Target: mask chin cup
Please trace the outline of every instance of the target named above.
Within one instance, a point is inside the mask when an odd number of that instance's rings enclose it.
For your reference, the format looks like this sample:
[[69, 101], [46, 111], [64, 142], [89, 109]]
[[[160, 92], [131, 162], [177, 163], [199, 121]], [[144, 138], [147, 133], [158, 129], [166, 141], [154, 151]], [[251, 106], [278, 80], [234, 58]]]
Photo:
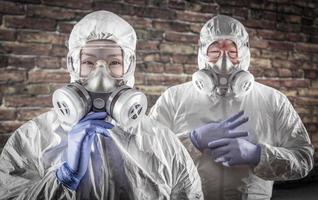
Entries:
[[[215, 84], [213, 80], [214, 74], [209, 72], [207, 69], [202, 69], [196, 72], [192, 75], [192, 83], [197, 90], [202, 93], [207, 94], [211, 94], [215, 87]], [[215, 78], [214, 80], [216, 80]]]
[[130, 126], [135, 124], [145, 115], [147, 108], [147, 98], [144, 93], [141, 92], [131, 88], [127, 86], [123, 86], [119, 88], [118, 88], [113, 92], [112, 93], [108, 99], [106, 110], [113, 118], [120, 125], [124, 127], [126, 126]]
[[245, 95], [253, 88], [254, 82], [254, 77], [250, 72], [246, 71], [240, 71], [234, 75], [232, 82], [232, 88], [233, 92], [235, 95], [235, 97], [239, 97], [243, 95]]
[[59, 119], [64, 123], [71, 126], [77, 123], [91, 108], [91, 99], [88, 93], [85, 89], [83, 89], [81, 85], [77, 83], [70, 83], [72, 84], [68, 84], [64, 87], [57, 89], [53, 94], [52, 98], [52, 102], [54, 110], [58, 116]]

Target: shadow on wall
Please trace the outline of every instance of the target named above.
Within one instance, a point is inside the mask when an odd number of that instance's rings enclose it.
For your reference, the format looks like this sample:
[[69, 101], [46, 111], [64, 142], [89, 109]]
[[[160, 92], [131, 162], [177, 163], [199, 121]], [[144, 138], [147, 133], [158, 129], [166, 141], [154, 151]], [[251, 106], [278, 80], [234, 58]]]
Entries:
[[313, 170], [306, 177], [302, 179], [289, 181], [275, 182], [272, 196], [272, 200], [301, 200], [299, 199], [308, 200], [317, 200], [318, 196], [318, 166], [317, 157], [315, 163]]

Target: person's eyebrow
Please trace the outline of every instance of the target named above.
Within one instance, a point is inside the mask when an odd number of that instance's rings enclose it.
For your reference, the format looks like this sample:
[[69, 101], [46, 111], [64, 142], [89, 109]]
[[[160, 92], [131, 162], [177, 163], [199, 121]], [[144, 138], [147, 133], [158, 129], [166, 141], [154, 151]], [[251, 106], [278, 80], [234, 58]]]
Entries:
[[96, 59], [96, 55], [84, 52], [82, 52], [82, 55], [87, 55], [88, 56], [95, 57]]
[[113, 56], [111, 57], [115, 57], [118, 56], [116, 57], [120, 56], [121, 58], [122, 54], [118, 53], [119, 54], [111, 54], [107, 56], [109, 57]]

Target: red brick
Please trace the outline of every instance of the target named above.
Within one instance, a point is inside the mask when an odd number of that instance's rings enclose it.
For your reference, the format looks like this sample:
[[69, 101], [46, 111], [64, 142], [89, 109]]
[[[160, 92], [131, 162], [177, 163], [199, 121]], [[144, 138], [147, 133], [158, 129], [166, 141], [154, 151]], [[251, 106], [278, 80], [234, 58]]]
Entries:
[[164, 33], [164, 37], [167, 41], [176, 42], [186, 42], [187, 44], [191, 43], [194, 44], [198, 44], [199, 36], [196, 34], [179, 33], [177, 32], [167, 31]]
[[308, 41], [309, 36], [302, 33], [287, 33], [287, 35], [286, 36], [289, 41], [301, 42], [305, 42]]
[[55, 1], [49, 0], [42, 0], [42, 3], [46, 5], [50, 5], [64, 7], [70, 8], [83, 9], [91, 9], [92, 5], [92, 1], [90, 0], [80, 0], [82, 1], [74, 0], [67, 0], [69, 1], [61, 0], [53, 0]]
[[21, 70], [8, 70], [0, 69], [0, 82], [18, 82], [22, 81], [26, 79], [26, 72]]
[[281, 85], [279, 80], [271, 79], [256, 79], [256, 81], [263, 84], [277, 89], [280, 88]]
[[52, 90], [50, 88], [50, 84], [49, 86], [46, 82], [45, 84], [28, 84], [25, 88], [26, 94], [35, 95], [44, 94], [48, 94], [52, 93]]
[[0, 120], [12, 120], [16, 119], [16, 111], [15, 109], [11, 109], [5, 108], [1, 107], [3, 108], [0, 108]]
[[152, 26], [151, 20], [150, 19], [142, 18], [144, 17], [130, 16], [122, 16], [125, 20], [135, 28], [142, 28], [146, 29], [147, 28], [151, 28]]
[[144, 5], [148, 2], [145, 0], [125, 0], [126, 3], [138, 5]]
[[214, 14], [203, 14], [194, 12], [184, 11], [177, 11], [177, 16], [175, 17], [179, 20], [189, 22], [195, 23], [196, 22], [200, 22], [204, 23], [206, 22], [214, 16]]
[[25, 29], [33, 29], [40, 30], [53, 31], [57, 28], [55, 28], [56, 24], [55, 20], [46, 19], [34, 18], [30, 18], [11, 16], [4, 16], [4, 22], [5, 26], [10, 28]]
[[311, 54], [298, 52], [293, 52], [290, 54], [290, 58], [297, 60], [307, 61], [311, 60]]
[[271, 60], [269, 59], [255, 58], [257, 59], [251, 58], [251, 65], [258, 68], [271, 68]]
[[0, 55], [0, 68], [5, 68], [8, 64], [8, 57], [4, 55]]
[[283, 68], [279, 68], [277, 69], [278, 73], [278, 76], [281, 77], [291, 77], [292, 75], [292, 71], [289, 69]]
[[24, 14], [24, 7], [23, 5], [18, 3], [5, 1], [1, 1], [0, 4], [0, 13], [13, 15], [17, 14], [18, 15]]
[[6, 54], [25, 55], [49, 55], [49, 54], [51, 50], [51, 45], [45, 44], [24, 43], [7, 42], [3, 42], [0, 46], [0, 52], [6, 53]]
[[0, 40], [9, 41], [14, 41], [16, 39], [16, 35], [15, 31], [6, 29], [0, 29]]
[[308, 80], [295, 79], [291, 80], [282, 80], [281, 83], [282, 81], [282, 86], [284, 86], [290, 88], [308, 87], [309, 87], [310, 83], [310, 81]]
[[[249, 9], [242, 7], [236, 7], [238, 8], [234, 9], [233, 14], [233, 16], [236, 16], [241, 17], [247, 19], [249, 14]], [[266, 17], [265, 19], [267, 19]]]
[[42, 5], [36, 5], [28, 4], [26, 10], [27, 8], [27, 13], [26, 11], [27, 16], [34, 17], [43, 18], [47, 18], [61, 20], [73, 20], [76, 16], [76, 11], [75, 13], [73, 9], [67, 9], [55, 7], [51, 7]]
[[165, 53], [182, 54], [186, 54], [188, 55], [195, 54], [197, 51], [193, 45], [187, 44], [168, 43], [167, 43], [161, 43], [160, 46], [160, 51], [161, 53]]
[[0, 84], [0, 94], [5, 95], [3, 96], [7, 95], [20, 94], [24, 94], [25, 92], [25, 83], [9, 83], [5, 84]]
[[51, 105], [52, 97], [50, 96], [37, 96], [33, 97], [27, 96], [22, 96], [18, 95], [20, 96], [8, 96], [4, 98], [4, 100], [5, 106], [10, 107], [50, 107]]
[[201, 24], [195, 23], [194, 25], [194, 23], [190, 25], [190, 31], [197, 34], [200, 33], [201, 30], [204, 24], [203, 23]]
[[23, 121], [30, 120], [37, 116], [50, 110], [52, 108], [22, 108], [17, 111], [17, 120]]
[[58, 22], [58, 26], [57, 30], [61, 33], [66, 33], [70, 34], [72, 29], [73, 29], [75, 23], [73, 22]]
[[250, 48], [251, 57], [253, 58], [254, 57], [260, 57], [261, 53], [262, 52], [258, 49], [254, 48]]
[[33, 70], [28, 73], [28, 79], [29, 83], [68, 83], [69, 81], [69, 73], [67, 72], [59, 71], [55, 71], [37, 70]]
[[197, 11], [200, 11], [204, 13], [218, 13], [218, 12], [220, 8], [220, 6], [216, 3], [212, 3], [208, 4], [205, 4], [200, 7], [201, 9]]
[[169, 63], [167, 64], [165, 64], [164, 72], [167, 73], [179, 74], [183, 73], [183, 65], [179, 64], [175, 64]]
[[61, 58], [57, 57], [48, 57], [40, 56], [42, 57], [37, 57], [35, 60], [35, 66], [39, 68], [46, 69], [52, 69], [61, 68]]
[[144, 30], [136, 29], [137, 38], [140, 40], [162, 40], [164, 31], [162, 29], [162, 31], [150, 29]]
[[278, 68], [296, 68], [295, 63], [296, 62], [287, 61], [289, 60], [284, 60], [274, 59], [272, 62], [272, 66]]
[[56, 45], [52, 45], [51, 51], [50, 54], [51, 56], [55, 56], [66, 57], [68, 52], [67, 47], [65, 46]]
[[186, 31], [190, 30], [190, 26], [187, 24], [182, 23], [173, 21], [162, 21], [154, 20], [153, 22], [153, 26], [155, 29], [162, 30], [167, 30], [181, 32], [188, 32]]
[[258, 68], [253, 66], [249, 68], [249, 70], [254, 76], [255, 77], [263, 77], [264, 72], [264, 68]]
[[304, 70], [302, 69], [293, 69], [292, 72], [292, 77], [295, 78], [304, 78]]
[[188, 74], [192, 74], [198, 70], [198, 66], [196, 65], [185, 64], [184, 67], [183, 72], [184, 70], [184, 73]]
[[197, 55], [193, 54], [194, 55], [186, 55], [178, 54], [174, 54], [172, 58], [174, 63], [185, 64], [197, 64]]
[[272, 78], [273, 77], [277, 77], [278, 76], [278, 72], [274, 69], [264, 69], [263, 73], [264, 77], [271, 77]]
[[261, 49], [261, 57], [265, 58], [276, 59], [285, 59], [287, 60], [288, 55], [288, 51], [284, 50], [274, 49], [276, 50], [270, 49]]
[[154, 73], [163, 73], [164, 71], [164, 64], [155, 62], [147, 62], [142, 65], [138, 65], [141, 66], [137, 69], [143, 72]]
[[185, 10], [186, 6], [187, 3], [185, 1], [175, 0], [172, 0], [168, 1], [168, 7], [174, 9], [181, 10]]
[[284, 32], [269, 30], [261, 30], [257, 31], [259, 36], [264, 39], [277, 40], [283, 40], [285, 38], [285, 34]]
[[318, 71], [314, 70], [305, 70], [305, 78], [316, 80], [318, 77]]
[[269, 45], [270, 49], [280, 49], [284, 50], [289, 49], [293, 49], [294, 45], [293, 43], [280, 41], [269, 41]]
[[[298, 91], [299, 95], [302, 96], [308, 96], [312, 97], [314, 96], [318, 96], [318, 89], [312, 88], [308, 89], [310, 88], [299, 88]], [[314, 111], [313, 114], [315, 114]]]
[[298, 105], [313, 106], [317, 106], [318, 104], [318, 99], [315, 97], [296, 97], [295, 99], [296, 101], [294, 102]]
[[[160, 62], [161, 61], [161, 57], [160, 54], [156, 53], [149, 53], [151, 54], [147, 54], [143, 57], [143, 61], [147, 62], [156, 61]], [[140, 57], [142, 57], [141, 55]]]
[[65, 45], [65, 41], [67, 40], [67, 37], [68, 36], [59, 34], [47, 32], [29, 31], [19, 31], [18, 34], [18, 41], [23, 42], [28, 42], [43, 43], [56, 44], [61, 45]]
[[135, 14], [140, 17], [158, 18], [163, 19], [175, 20], [176, 16], [176, 15], [175, 11], [166, 9], [165, 8], [151, 7], [138, 7], [140, 8], [136, 8], [136, 12]]
[[268, 41], [264, 40], [256, 39], [251, 39], [250, 42], [250, 47], [264, 49], [268, 48]]
[[24, 123], [26, 122], [21, 121], [17, 121], [13, 120], [15, 121], [0, 121], [0, 134], [1, 132], [0, 137], [1, 135], [0, 143], [4, 144], [8, 138], [6, 134], [12, 133]]
[[269, 29], [274, 30], [275, 28], [276, 23], [274, 21], [260, 20], [249, 19], [249, 20], [242, 21], [243, 24], [248, 27], [252, 28], [256, 28]]
[[140, 51], [141, 50], [151, 51], [152, 50], [159, 50], [158, 44], [160, 43], [157, 41], [145, 41], [141, 40], [143, 41], [138, 41], [136, 49]]
[[280, 23], [276, 23], [276, 29], [281, 31], [290, 32], [295, 32], [297, 33], [301, 31], [301, 26], [300, 24]]
[[33, 68], [34, 66], [34, 56], [20, 56], [10, 55], [8, 58], [8, 66], [13, 66], [19, 68]]
[[295, 49], [301, 51], [317, 53], [318, 51], [318, 44], [302, 43], [296, 43], [295, 45]]

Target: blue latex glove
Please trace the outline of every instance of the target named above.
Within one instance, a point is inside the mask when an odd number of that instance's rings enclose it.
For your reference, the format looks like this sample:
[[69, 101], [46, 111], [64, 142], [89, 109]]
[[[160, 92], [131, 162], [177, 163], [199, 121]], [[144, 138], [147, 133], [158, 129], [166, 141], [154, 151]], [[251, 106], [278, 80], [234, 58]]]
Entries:
[[191, 132], [190, 137], [191, 140], [195, 147], [201, 151], [207, 148], [208, 148], [208, 144], [212, 141], [217, 140], [222, 138], [226, 138], [241, 137], [245, 136], [249, 133], [245, 131], [236, 131], [232, 130], [247, 122], [248, 121], [248, 117], [242, 117], [244, 113], [244, 111], [240, 111], [240, 112], [219, 123], [210, 123], [195, 129]]
[[83, 176], [85, 175], [90, 157], [91, 149], [92, 144], [96, 135], [97, 134], [101, 134], [104, 136], [109, 136], [108, 129], [112, 129], [113, 125], [104, 121], [107, 115], [106, 112], [99, 112], [97, 113], [90, 113], [78, 122], [72, 129], [68, 134], [68, 138], [67, 161], [57, 170], [56, 174], [57, 178], [63, 185], [72, 190], [76, 190]]
[[245, 165], [256, 166], [259, 162], [260, 160], [261, 148], [259, 145], [254, 144], [247, 140], [242, 138], [224, 138], [222, 139], [216, 140], [209, 143], [208, 145], [210, 149], [210, 153], [215, 162], [221, 162], [225, 166], [241, 165]]

